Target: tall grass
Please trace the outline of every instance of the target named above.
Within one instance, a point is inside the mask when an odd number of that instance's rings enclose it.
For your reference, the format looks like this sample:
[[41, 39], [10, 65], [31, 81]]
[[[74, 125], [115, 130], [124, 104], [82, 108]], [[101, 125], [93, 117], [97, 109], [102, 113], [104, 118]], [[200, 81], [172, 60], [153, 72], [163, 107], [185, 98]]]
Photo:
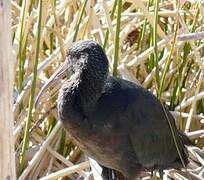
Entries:
[[115, 39], [114, 46], [115, 44], [114, 49], [114, 53], [113, 68], [113, 75], [116, 76], [117, 76], [118, 72], [117, 68], [118, 66], [118, 62], [120, 59], [120, 53], [119, 55], [120, 49], [120, 34], [121, 18], [122, 4], [122, 0], [118, 0], [117, 7], [118, 5], [117, 12], [117, 21], [116, 26]]
[[[203, 39], [189, 41], [185, 40], [180, 41], [179, 37], [193, 33], [202, 32], [204, 19], [202, 14], [203, 6], [200, 1], [180, 3], [173, 1], [165, 1], [153, 0], [145, 1], [135, 0], [129, 1], [115, 0], [99, 2], [92, 0], [37, 1], [16, 0], [12, 1], [12, 15], [13, 49], [16, 55], [16, 62], [14, 88], [15, 95], [13, 108], [15, 117], [15, 126], [14, 131], [17, 165], [19, 179], [37, 178], [46, 176], [51, 177], [58, 177], [67, 175], [73, 179], [79, 176], [87, 177], [91, 174], [85, 173], [90, 164], [86, 162], [79, 168], [74, 165], [85, 160], [84, 155], [65, 131], [61, 130], [61, 125], [57, 122], [56, 99], [61, 83], [56, 84], [53, 88], [48, 90], [40, 100], [39, 106], [34, 110], [33, 105], [36, 95], [42, 86], [66, 58], [67, 48], [75, 41], [83, 39], [94, 39], [101, 44], [109, 59], [111, 74], [116, 75], [139, 84], [155, 94], [172, 112], [180, 129], [186, 132], [199, 148], [204, 146], [203, 115], [204, 111], [203, 70], [204, 53], [203, 49], [204, 43]], [[204, 158], [199, 154], [200, 150], [194, 149], [190, 154], [201, 163], [190, 169], [200, 168]], [[169, 171], [166, 175], [178, 180], [178, 176], [185, 176], [185, 173], [181, 175], [174, 171]], [[198, 171], [190, 175], [201, 178], [203, 174]], [[60, 171], [68, 166], [74, 167], [68, 170]]]
[[35, 50], [34, 62], [33, 77], [32, 82], [30, 95], [28, 108], [27, 117], [25, 128], [24, 136], [23, 139], [22, 144], [23, 142], [22, 149], [20, 156], [20, 163], [19, 168], [20, 174], [23, 170], [25, 165], [25, 156], [29, 143], [29, 137], [28, 135], [32, 119], [32, 113], [34, 101], [36, 87], [37, 71], [38, 62], [39, 56], [40, 47], [41, 29], [42, 11], [42, 0], [40, 0], [39, 3], [39, 9], [37, 27], [36, 39]]

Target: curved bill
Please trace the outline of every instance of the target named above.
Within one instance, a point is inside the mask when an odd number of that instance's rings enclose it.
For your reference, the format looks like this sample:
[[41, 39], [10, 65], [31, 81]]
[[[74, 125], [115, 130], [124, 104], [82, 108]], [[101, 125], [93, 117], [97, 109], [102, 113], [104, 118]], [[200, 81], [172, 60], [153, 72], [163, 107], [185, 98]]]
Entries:
[[69, 70], [69, 67], [67, 62], [65, 62], [62, 66], [57, 69], [57, 70], [48, 80], [43, 86], [39, 92], [36, 98], [34, 106], [36, 108], [38, 106], [40, 97], [41, 97], [46, 90], [52, 85], [60, 79], [61, 79], [66, 75], [68, 70]]

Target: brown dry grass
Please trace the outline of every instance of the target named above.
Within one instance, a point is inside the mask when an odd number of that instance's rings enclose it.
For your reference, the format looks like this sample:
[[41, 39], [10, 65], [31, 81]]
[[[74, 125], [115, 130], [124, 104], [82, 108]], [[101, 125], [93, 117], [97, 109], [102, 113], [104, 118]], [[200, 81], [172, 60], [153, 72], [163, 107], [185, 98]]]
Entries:
[[[203, 34], [197, 33], [203, 31], [204, 13], [204, 5], [198, 1], [164, 1], [159, 4], [159, 20], [157, 24], [157, 35], [156, 42], [159, 62], [154, 61], [153, 33], [154, 21], [154, 4], [147, 8], [147, 0], [124, 0], [121, 17], [120, 37], [115, 36], [117, 24], [117, 11], [111, 16], [114, 1], [102, 1], [88, 0], [85, 10], [85, 14], [81, 19], [76, 40], [85, 39], [93, 39], [103, 45], [107, 29], [109, 33], [105, 50], [110, 62], [110, 70], [113, 70], [114, 51], [116, 38], [119, 42], [119, 56], [117, 69], [121, 77], [139, 84], [157, 94], [161, 86], [160, 99], [167, 104], [178, 122], [179, 128], [186, 132], [189, 137], [195, 141], [197, 147], [203, 148], [204, 144], [204, 132], [203, 128], [204, 118], [204, 90], [203, 86], [204, 78], [204, 47]], [[15, 138], [16, 164], [19, 180], [28, 179], [53, 179], [65, 176], [75, 179], [80, 176], [88, 178], [97, 172], [92, 168], [97, 166], [92, 163], [84, 157], [83, 153], [76, 147], [67, 133], [63, 131], [61, 125], [57, 120], [55, 104], [57, 94], [60, 84], [49, 90], [40, 100], [41, 105], [31, 111], [31, 122], [28, 126], [29, 134], [25, 140], [25, 128], [28, 120], [29, 100], [33, 92], [35, 96], [42, 86], [65, 59], [67, 48], [72, 44], [82, 7], [82, 0], [42, 1], [41, 33], [39, 47], [40, 49], [36, 73], [34, 68], [37, 45], [37, 35], [40, 1], [12, 0], [12, 18], [13, 50], [16, 59], [14, 89], [15, 99], [13, 108], [15, 119], [15, 127], [13, 133]], [[188, 170], [193, 178], [203, 179], [204, 175], [204, 149], [189, 148], [190, 156], [198, 162], [191, 165]], [[185, 179], [186, 174], [171, 170], [166, 172], [166, 176], [176, 179]], [[23, 155], [25, 159], [25, 166], [20, 160], [22, 148], [27, 142], [27, 147]], [[36, 87], [34, 93], [30, 87], [37, 72]], [[18, 172], [21, 165], [22, 172]], [[177, 33], [175, 33], [177, 23]], [[163, 82], [163, 86], [158, 85]]]

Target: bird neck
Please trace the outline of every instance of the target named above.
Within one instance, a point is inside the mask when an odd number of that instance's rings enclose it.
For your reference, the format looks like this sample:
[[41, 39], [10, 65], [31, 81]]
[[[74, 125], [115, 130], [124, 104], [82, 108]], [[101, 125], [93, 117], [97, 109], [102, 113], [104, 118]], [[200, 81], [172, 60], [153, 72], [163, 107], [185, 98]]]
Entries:
[[93, 107], [101, 95], [103, 89], [108, 73], [108, 68], [102, 68], [104, 67], [98, 66], [94, 67], [87, 64], [86, 63], [80, 71], [78, 79], [79, 81], [78, 86], [79, 94], [81, 101], [82, 108], [85, 110], [90, 108], [92, 105]]

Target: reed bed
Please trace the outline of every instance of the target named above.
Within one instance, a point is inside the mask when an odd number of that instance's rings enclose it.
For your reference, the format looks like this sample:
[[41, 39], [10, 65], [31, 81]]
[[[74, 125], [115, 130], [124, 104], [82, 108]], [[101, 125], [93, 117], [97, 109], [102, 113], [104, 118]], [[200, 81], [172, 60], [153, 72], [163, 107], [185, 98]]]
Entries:
[[[183, 131], [195, 142], [196, 146], [188, 148], [191, 161], [187, 171], [167, 170], [164, 177], [176, 179], [204, 179], [204, 173], [204, 88], [204, 1], [187, 1], [183, 0], [171, 1], [147, 0], [48, 0], [12, 0], [11, 4], [12, 14], [12, 43], [15, 56], [14, 100], [13, 109], [15, 126], [13, 132], [15, 141], [16, 163], [17, 176], [19, 180], [30, 179], [70, 179], [90, 179], [94, 176], [97, 180], [101, 178], [99, 173], [100, 169], [96, 163], [81, 152], [67, 132], [63, 129], [57, 117], [56, 104], [57, 94], [62, 82], [56, 84], [54, 88], [48, 90], [40, 100], [40, 105], [34, 108], [36, 96], [42, 86], [60, 65], [65, 61], [67, 49], [73, 42], [84, 39], [94, 39], [102, 45], [109, 59], [110, 67], [110, 73], [134, 82], [153, 92], [170, 110], [175, 117], [178, 127]], [[147, 173], [140, 179], [149, 179], [151, 174]]]

